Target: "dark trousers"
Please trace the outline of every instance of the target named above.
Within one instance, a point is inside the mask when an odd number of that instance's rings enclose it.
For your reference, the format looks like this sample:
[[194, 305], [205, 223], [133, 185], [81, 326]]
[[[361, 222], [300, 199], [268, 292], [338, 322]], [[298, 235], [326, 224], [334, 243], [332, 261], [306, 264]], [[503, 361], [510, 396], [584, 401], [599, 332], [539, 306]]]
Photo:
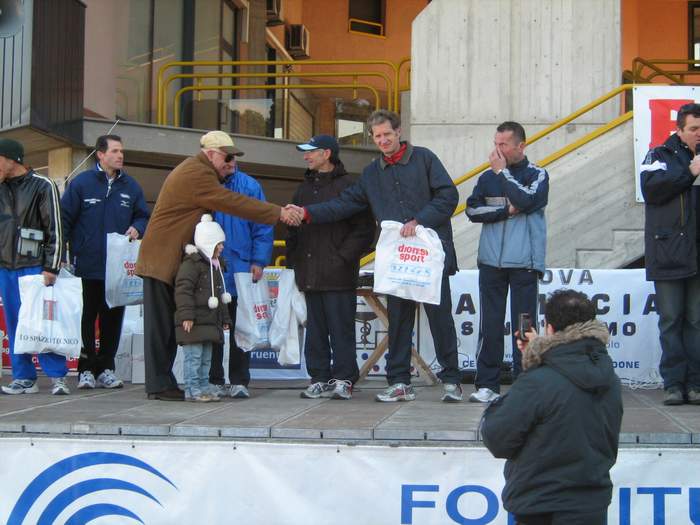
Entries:
[[154, 393], [177, 388], [177, 382], [172, 372], [172, 368], [176, 357], [177, 351], [174, 322], [175, 304], [173, 287], [160, 280], [144, 276], [143, 280], [144, 298], [144, 351], [145, 373], [145, 389], [147, 393]]
[[[410, 384], [411, 378], [410, 371], [411, 361], [412, 335], [414, 327], [416, 307], [416, 301], [403, 299], [392, 295], [387, 295], [387, 306], [389, 325], [389, 348], [386, 367], [388, 384], [402, 383]], [[423, 303], [433, 339], [436, 357], [442, 369], [436, 376], [444, 383], [459, 384], [461, 380], [461, 373], [458, 366], [458, 359], [456, 333], [452, 313], [452, 306], [449, 279], [448, 275], [443, 274], [440, 305], [435, 305]]]
[[355, 322], [357, 298], [354, 290], [347, 291], [315, 291], [305, 292], [307, 312], [307, 321], [304, 352], [307, 369], [312, 382], [327, 382], [332, 379], [348, 380], [355, 384], [359, 377], [359, 370], [357, 364], [355, 329]]
[[477, 370], [475, 380], [476, 388], [486, 387], [495, 392], [500, 392], [500, 376], [504, 353], [504, 324], [507, 296], [510, 287], [510, 311], [513, 354], [513, 378], [517, 377], [521, 370], [521, 354], [516, 345], [515, 338], [520, 313], [529, 313], [535, 326], [537, 322], [538, 288], [538, 274], [535, 270], [515, 268], [498, 268], [480, 264], [479, 271], [480, 319], [479, 340], [477, 350]]
[[607, 521], [607, 509], [588, 512], [560, 512], [532, 515], [515, 515], [515, 525], [606, 525]]
[[[81, 330], [83, 346], [78, 364], [78, 372], [91, 371], [96, 378], [106, 369], [115, 370], [115, 356], [118, 349], [125, 310], [123, 306], [111, 308], [105, 303], [105, 284], [104, 280], [82, 279], [83, 309], [81, 323]], [[95, 347], [95, 322], [99, 315], [99, 353]]]
[[[247, 387], [250, 381], [250, 352], [245, 352], [238, 347], [235, 342], [234, 332], [236, 323], [237, 297], [233, 297], [232, 302], [227, 305], [231, 319], [229, 345], [229, 354], [228, 371], [229, 383], [233, 385], [243, 385]], [[213, 343], [211, 366], [209, 372], [209, 381], [211, 384], [224, 385], [225, 381], [223, 365], [223, 344]]]
[[672, 387], [700, 389], [700, 274], [684, 279], [655, 281], [656, 303], [659, 316], [659, 329], [662, 354], [659, 366], [665, 389]]

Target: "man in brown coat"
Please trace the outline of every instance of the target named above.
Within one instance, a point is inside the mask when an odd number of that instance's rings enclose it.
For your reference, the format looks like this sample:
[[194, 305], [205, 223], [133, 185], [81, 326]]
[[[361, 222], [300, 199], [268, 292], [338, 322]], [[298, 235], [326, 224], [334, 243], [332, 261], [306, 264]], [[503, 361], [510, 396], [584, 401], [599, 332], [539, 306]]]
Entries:
[[259, 223], [274, 224], [279, 220], [290, 224], [293, 212], [273, 204], [246, 197], [222, 187], [223, 178], [232, 171], [233, 160], [244, 153], [235, 147], [231, 137], [222, 131], [211, 131], [200, 139], [201, 152], [197, 155], [186, 159], [169, 174], [162, 187], [141, 245], [135, 272], [144, 279], [144, 338], [145, 386], [148, 398], [175, 401], [184, 400], [184, 392], [178, 388], [172, 369], [177, 350], [173, 321], [175, 309], [173, 281], [180, 265], [183, 247], [192, 241], [195, 227], [204, 213], [219, 211]]

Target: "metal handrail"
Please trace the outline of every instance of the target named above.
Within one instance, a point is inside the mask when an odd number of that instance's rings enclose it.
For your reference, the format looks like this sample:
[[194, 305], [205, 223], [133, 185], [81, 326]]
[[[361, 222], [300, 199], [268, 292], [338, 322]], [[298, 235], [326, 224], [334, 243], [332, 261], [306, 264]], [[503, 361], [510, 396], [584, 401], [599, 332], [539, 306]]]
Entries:
[[[676, 64], [689, 65], [700, 65], [700, 60], [688, 59], [647, 59], [640, 57], [635, 57], [632, 62], [632, 66], [631, 70], [624, 71], [630, 74], [634, 82], [644, 81], [648, 83], [658, 77], [663, 77], [675, 84], [685, 84], [685, 76], [696, 76], [700, 75], [700, 69], [670, 70], [666, 70], [659, 67], [659, 63], [669, 65]], [[652, 70], [654, 74], [644, 77], [642, 72], [645, 67]]]
[[374, 94], [375, 100], [375, 107], [379, 107], [380, 101], [380, 96], [377, 90], [372, 86], [365, 84], [327, 84], [305, 85], [298, 84], [290, 85], [230, 85], [226, 86], [222, 85], [214, 86], [187, 86], [182, 88], [176, 92], [174, 100], [174, 109], [173, 125], [178, 128], [180, 124], [180, 112], [175, 110], [179, 105], [179, 101], [182, 94], [192, 91], [228, 91], [251, 90], [269, 90], [320, 89], [368, 89]]
[[[348, 32], [356, 34], [361, 34], [367, 36], [378, 38], [386, 38], [384, 30], [385, 30], [384, 24], [367, 20], [356, 18], [348, 18]], [[355, 30], [352, 29], [352, 24], [353, 22], [375, 27], [378, 27], [380, 30], [380, 34], [378, 35], [373, 34]]]
[[[206, 78], [295, 78], [324, 77], [338, 77], [351, 76], [355, 82], [359, 76], [364, 76], [377, 77], [381, 78], [385, 81], [387, 88], [387, 100], [390, 105], [393, 99], [392, 90], [392, 82], [388, 75], [382, 72], [350, 72], [346, 73], [324, 72], [319, 73], [305, 72], [291, 72], [277, 73], [255, 72], [253, 73], [182, 73], [173, 75], [168, 77], [163, 86], [163, 93], [167, 93], [170, 83], [175, 80], [184, 78], [200, 80]], [[163, 120], [158, 121], [158, 125], [167, 125], [167, 103], [164, 108]], [[285, 85], [291, 89], [303, 89], [304, 84], [294, 84], [292, 85]], [[173, 111], [176, 111], [177, 105], [174, 103]], [[271, 89], [275, 84], [266, 85]], [[199, 87], [203, 84], [197, 84]]]
[[[165, 104], [165, 94], [162, 89], [163, 88], [165, 72], [169, 69], [176, 67], [216, 67], [239, 66], [243, 67], [248, 66], [314, 66], [325, 65], [329, 66], [370, 65], [388, 66], [394, 73], [394, 78], [398, 79], [398, 70], [397, 65], [390, 61], [384, 60], [305, 60], [301, 61], [295, 60], [279, 60], [275, 61], [263, 60], [258, 60], [254, 61], [176, 61], [165, 64], [159, 68], [157, 76], [157, 122], [164, 122]], [[398, 98], [394, 92], [394, 101], [397, 102]]]

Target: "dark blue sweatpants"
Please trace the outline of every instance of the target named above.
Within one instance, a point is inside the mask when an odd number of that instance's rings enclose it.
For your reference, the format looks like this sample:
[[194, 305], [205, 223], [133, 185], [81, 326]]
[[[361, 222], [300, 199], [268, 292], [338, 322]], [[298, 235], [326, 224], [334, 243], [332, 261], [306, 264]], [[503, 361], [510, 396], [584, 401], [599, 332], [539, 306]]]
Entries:
[[537, 321], [538, 281], [538, 274], [536, 270], [516, 268], [498, 268], [480, 264], [479, 271], [480, 319], [479, 340], [477, 350], [477, 369], [475, 381], [476, 389], [486, 387], [495, 392], [500, 393], [500, 376], [504, 353], [504, 323], [508, 289], [510, 288], [511, 329], [513, 349], [513, 374], [515, 379], [521, 370], [521, 354], [516, 345], [514, 332], [518, 329], [519, 313], [529, 313], [534, 325]]

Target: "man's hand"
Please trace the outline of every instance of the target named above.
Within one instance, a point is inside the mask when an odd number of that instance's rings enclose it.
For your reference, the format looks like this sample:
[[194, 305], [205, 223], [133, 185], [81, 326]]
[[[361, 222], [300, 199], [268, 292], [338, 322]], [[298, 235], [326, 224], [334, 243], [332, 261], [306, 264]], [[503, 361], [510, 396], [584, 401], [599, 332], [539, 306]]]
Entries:
[[508, 207], [508, 214], [509, 216], [513, 216], [519, 213], [520, 210], [519, 210], [516, 208], [511, 204], [509, 204]]
[[700, 173], [700, 155], [696, 155], [692, 160], [689, 166], [689, 169], [693, 176], [697, 177]]
[[416, 228], [418, 224], [416, 220], [414, 219], [404, 224], [400, 231], [400, 235], [403, 237], [415, 236], [416, 232]]
[[515, 334], [516, 338], [516, 343], [519, 351], [523, 352], [527, 345], [538, 336], [537, 332], [532, 327], [531, 330], [525, 333], [525, 338], [526, 336], [527, 341], [523, 341], [520, 337], [520, 331], [516, 330]]
[[495, 148], [489, 155], [489, 160], [491, 168], [496, 173], [506, 168], [507, 164], [506, 160], [498, 148]]
[[43, 271], [42, 274], [44, 278], [44, 285], [46, 286], [50, 286], [54, 284], [57, 278], [57, 275], [53, 273], [45, 271]]
[[263, 269], [261, 266], [254, 264], [253, 263], [250, 267], [250, 272], [252, 275], [252, 280], [255, 284], [257, 282], [262, 278], [263, 274]]
[[281, 209], [280, 221], [284, 223], [289, 226], [298, 226], [302, 223], [304, 216], [304, 209], [293, 204], [289, 204]]
[[132, 240], [137, 240], [139, 237], [139, 232], [132, 226], [130, 226], [125, 233], [125, 235], [129, 236], [131, 241]]
[[186, 333], [190, 333], [194, 323], [193, 320], [184, 320], [182, 324], [183, 329]]

